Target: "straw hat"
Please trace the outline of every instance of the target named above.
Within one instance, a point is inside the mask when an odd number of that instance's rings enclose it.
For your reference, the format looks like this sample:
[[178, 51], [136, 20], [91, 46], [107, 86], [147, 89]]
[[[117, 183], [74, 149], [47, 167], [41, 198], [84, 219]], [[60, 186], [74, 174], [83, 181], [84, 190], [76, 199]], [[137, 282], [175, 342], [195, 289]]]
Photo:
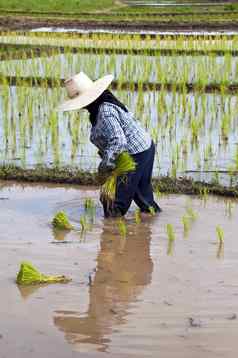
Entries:
[[67, 92], [68, 96], [70, 99], [63, 102], [58, 108], [59, 111], [64, 111], [77, 110], [83, 108], [91, 103], [99, 97], [109, 86], [113, 79], [113, 75], [107, 75], [93, 82], [84, 72], [81, 72], [70, 78], [65, 81], [65, 85]]

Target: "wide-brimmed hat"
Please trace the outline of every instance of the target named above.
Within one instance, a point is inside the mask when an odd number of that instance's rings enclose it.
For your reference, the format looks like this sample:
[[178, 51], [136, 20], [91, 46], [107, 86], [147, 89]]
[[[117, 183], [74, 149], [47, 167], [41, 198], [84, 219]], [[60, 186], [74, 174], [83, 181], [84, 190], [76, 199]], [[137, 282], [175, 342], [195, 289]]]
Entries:
[[69, 99], [63, 102], [58, 108], [59, 111], [64, 111], [77, 110], [83, 108], [91, 103], [99, 97], [109, 86], [113, 79], [113, 75], [107, 75], [93, 82], [84, 72], [80, 72], [72, 77], [65, 81], [65, 86]]

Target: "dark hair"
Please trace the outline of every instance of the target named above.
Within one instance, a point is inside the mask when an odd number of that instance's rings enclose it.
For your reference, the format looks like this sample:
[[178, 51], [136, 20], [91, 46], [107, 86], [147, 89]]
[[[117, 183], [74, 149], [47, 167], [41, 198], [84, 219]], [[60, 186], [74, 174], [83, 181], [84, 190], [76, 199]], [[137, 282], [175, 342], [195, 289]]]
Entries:
[[100, 105], [104, 102], [108, 102], [118, 106], [119, 107], [123, 110], [127, 112], [129, 112], [128, 111], [124, 104], [121, 103], [109, 90], [105, 90], [96, 100], [85, 107], [83, 108], [87, 109], [90, 114], [90, 121], [92, 125], [95, 125], [99, 108]]

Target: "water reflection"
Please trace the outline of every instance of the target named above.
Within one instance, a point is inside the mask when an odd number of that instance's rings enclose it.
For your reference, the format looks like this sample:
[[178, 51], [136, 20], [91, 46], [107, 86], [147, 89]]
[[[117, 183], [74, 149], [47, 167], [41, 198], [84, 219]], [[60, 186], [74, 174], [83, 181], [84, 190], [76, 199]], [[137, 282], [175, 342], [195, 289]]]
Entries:
[[151, 232], [149, 222], [137, 224], [129, 225], [127, 238], [125, 239], [113, 234], [113, 229], [115, 229], [115, 222], [108, 223], [108, 220], [104, 226], [101, 236], [100, 248], [97, 259], [97, 268], [89, 290], [89, 306], [86, 314], [80, 316], [80, 312], [60, 311], [55, 312], [54, 322], [57, 327], [65, 333], [65, 338], [69, 343], [82, 349], [82, 343], [85, 347], [94, 345], [98, 351], [106, 351], [110, 341], [109, 336], [119, 326], [127, 321], [131, 305], [137, 301], [139, 296], [147, 285], [151, 282], [151, 278], [153, 269], [153, 264], [150, 254], [150, 250]]

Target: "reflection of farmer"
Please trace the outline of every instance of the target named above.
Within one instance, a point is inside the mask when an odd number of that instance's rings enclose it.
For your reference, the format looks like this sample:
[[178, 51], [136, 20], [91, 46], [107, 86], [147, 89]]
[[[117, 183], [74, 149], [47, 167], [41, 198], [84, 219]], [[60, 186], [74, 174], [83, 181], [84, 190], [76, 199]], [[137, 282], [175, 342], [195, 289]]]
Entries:
[[[101, 245], [97, 260], [97, 269], [95, 277], [89, 290], [89, 307], [85, 317], [57, 315], [54, 319], [55, 325], [61, 330], [65, 332], [66, 339], [71, 343], [76, 345], [81, 343], [96, 344], [106, 349], [106, 336], [110, 335], [115, 327], [126, 322], [129, 307], [130, 303], [134, 303], [146, 285], [150, 284], [153, 265], [150, 255], [150, 229], [147, 223], [142, 223], [130, 228], [131, 235], [126, 238], [112, 240], [112, 232], [105, 227], [101, 237]], [[113, 226], [113, 223], [108, 224]]]
[[92, 126], [90, 140], [98, 147], [102, 160], [99, 166], [99, 174], [106, 175], [115, 168], [115, 160], [120, 153], [124, 151], [128, 151], [134, 159], [137, 165], [135, 171], [127, 175], [127, 180], [117, 182], [116, 198], [113, 207], [109, 209], [104, 205], [105, 216], [120, 216], [125, 214], [129, 208], [133, 199], [143, 212], [149, 212], [153, 208], [156, 212], [160, 210], [153, 197], [151, 180], [155, 151], [155, 147], [149, 135], [133, 117], [133, 116], [127, 109], [107, 88], [110, 84], [113, 78], [110, 74], [94, 82], [89, 79], [85, 74], [81, 72], [65, 82], [66, 88], [70, 99], [60, 106], [60, 110], [67, 111], [83, 108], [87, 109], [90, 114], [90, 119]]

